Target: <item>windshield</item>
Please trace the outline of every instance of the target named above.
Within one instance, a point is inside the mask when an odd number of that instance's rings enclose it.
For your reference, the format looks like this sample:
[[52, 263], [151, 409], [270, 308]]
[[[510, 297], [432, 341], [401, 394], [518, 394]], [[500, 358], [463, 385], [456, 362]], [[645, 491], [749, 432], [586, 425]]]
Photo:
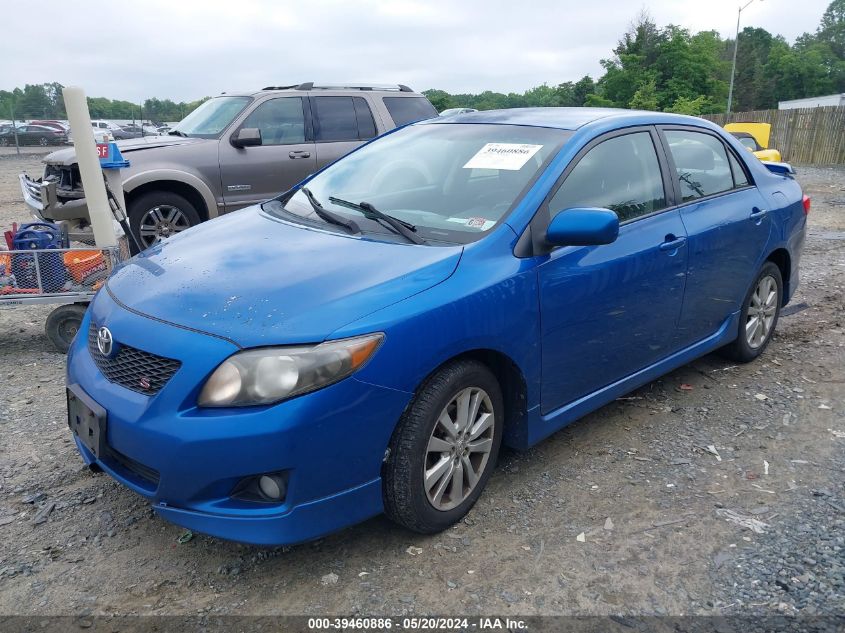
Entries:
[[[380, 211], [415, 226], [417, 235], [427, 240], [465, 243], [473, 241], [492, 229], [510, 210], [571, 133], [563, 130], [511, 125], [467, 124], [424, 124], [405, 128], [376, 140], [330, 166], [306, 184], [311, 194], [326, 209], [355, 221], [362, 231], [397, 236], [381, 222], [337, 200], [368, 203]], [[293, 195], [265, 204], [266, 210], [284, 215], [292, 215], [329, 227], [317, 214], [305, 194], [299, 189]]]
[[251, 100], [251, 97], [243, 96], [225, 96], [210, 99], [202, 104], [171, 129], [188, 136], [203, 138], [216, 138], [233, 120]]

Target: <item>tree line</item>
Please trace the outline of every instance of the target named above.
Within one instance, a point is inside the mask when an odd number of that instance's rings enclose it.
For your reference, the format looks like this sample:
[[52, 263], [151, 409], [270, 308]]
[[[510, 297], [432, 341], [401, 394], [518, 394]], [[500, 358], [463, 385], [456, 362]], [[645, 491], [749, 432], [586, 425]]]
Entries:
[[[575, 82], [566, 81], [555, 86], [544, 84], [520, 94], [487, 91], [477, 94], [452, 94], [436, 88], [424, 93], [438, 110], [455, 107], [485, 109], [540, 106], [599, 106], [657, 110], [696, 115], [726, 111], [734, 40], [721, 38], [716, 31], [691, 32], [674, 24], [659, 28], [647, 12], [642, 11], [613, 49], [611, 57], [600, 61], [605, 73], [596, 80], [587, 75]], [[845, 0], [833, 0], [825, 11], [815, 33], [804, 33], [791, 45], [781, 36], [756, 27], [746, 26], [739, 34], [732, 111], [743, 111], [777, 108], [778, 101], [845, 92]]]
[[[10, 119], [14, 116], [16, 120], [33, 119], [57, 119], [62, 120], [67, 118], [62, 95], [62, 84], [55, 82], [42, 84], [29, 84], [11, 91], [0, 90], [0, 119]], [[179, 121], [209, 97], [189, 102], [175, 102], [169, 99], [148, 98], [142, 103], [134, 103], [123, 100], [114, 100], [103, 97], [87, 97], [90, 114], [93, 119], [130, 119], [159, 121]]]

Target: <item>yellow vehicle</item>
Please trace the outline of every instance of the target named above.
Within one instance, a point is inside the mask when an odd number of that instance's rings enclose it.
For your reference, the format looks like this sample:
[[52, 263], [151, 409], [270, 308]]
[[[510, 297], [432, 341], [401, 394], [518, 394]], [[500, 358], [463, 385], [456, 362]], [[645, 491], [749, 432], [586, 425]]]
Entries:
[[767, 123], [729, 123], [724, 126], [725, 130], [729, 132], [734, 136], [747, 148], [751, 151], [762, 161], [781, 162], [782, 158], [779, 151], [768, 147], [770, 138], [771, 129], [771, 125]]

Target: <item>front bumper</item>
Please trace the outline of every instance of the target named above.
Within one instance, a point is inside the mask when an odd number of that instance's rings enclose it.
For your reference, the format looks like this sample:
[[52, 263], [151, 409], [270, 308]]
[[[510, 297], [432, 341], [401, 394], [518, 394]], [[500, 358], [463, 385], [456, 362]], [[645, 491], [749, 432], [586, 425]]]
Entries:
[[67, 223], [69, 239], [76, 241], [89, 242], [93, 236], [89, 221], [87, 203], [85, 199], [81, 198], [64, 202], [59, 201], [56, 191], [56, 184], [33, 179], [22, 173], [19, 177], [19, 183], [24, 201], [35, 220], [41, 222], [48, 221], [63, 222]]
[[[185, 527], [230, 540], [267, 545], [291, 544], [316, 538], [382, 512], [380, 469], [383, 457], [396, 421], [410, 398], [410, 394], [363, 383], [353, 377], [313, 393], [269, 407], [199, 409], [193, 404], [205, 379], [222, 360], [238, 350], [232, 343], [136, 315], [119, 307], [102, 291], [87, 313], [68, 357], [68, 383], [75, 383], [108, 412], [108, 452], [98, 460], [80, 443], [76, 443], [86, 463], [95, 463], [121, 483], [147, 498], [162, 517]], [[173, 358], [181, 351], [182, 366], [156, 396], [145, 396], [108, 381], [97, 368], [87, 348], [87, 333], [93, 319], [97, 326], [107, 325], [119, 343]], [[277, 471], [288, 472], [287, 496], [281, 504], [247, 501], [230, 496], [242, 478]]]

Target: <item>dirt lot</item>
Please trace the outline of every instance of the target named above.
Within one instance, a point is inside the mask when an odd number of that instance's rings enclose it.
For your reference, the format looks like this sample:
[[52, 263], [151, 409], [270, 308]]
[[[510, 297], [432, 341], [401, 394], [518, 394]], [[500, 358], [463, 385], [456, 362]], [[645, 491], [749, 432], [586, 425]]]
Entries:
[[[441, 535], [421, 537], [377, 518], [317, 542], [290, 548], [260, 549], [196, 535], [186, 543], [177, 542], [185, 531], [154, 516], [145, 502], [104, 475], [88, 472], [75, 452], [64, 420], [63, 357], [52, 349], [42, 330], [49, 308], [20, 308], [0, 313], [0, 614], [581, 614], [845, 614], [845, 315], [845, 168], [803, 168], [799, 179], [814, 200], [799, 292], [765, 357], [750, 365], [735, 367], [714, 354], [703, 358], [586, 417], [526, 453], [507, 452], [481, 500], [465, 522]], [[19, 171], [40, 172], [39, 155], [29, 152], [22, 158], [0, 154], [0, 226], [28, 220], [15, 177]]]

